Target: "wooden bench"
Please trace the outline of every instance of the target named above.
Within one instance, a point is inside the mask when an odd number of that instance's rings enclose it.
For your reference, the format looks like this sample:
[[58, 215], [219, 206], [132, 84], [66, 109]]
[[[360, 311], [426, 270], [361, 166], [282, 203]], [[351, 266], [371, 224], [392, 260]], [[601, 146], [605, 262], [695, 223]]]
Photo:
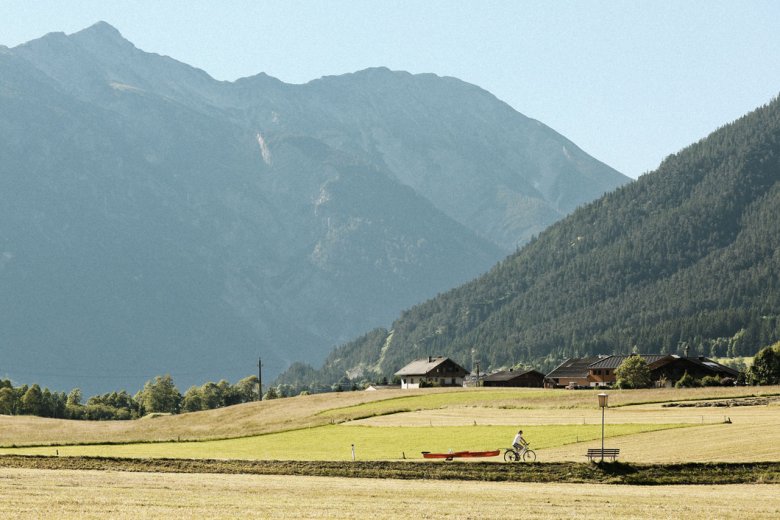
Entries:
[[596, 459], [601, 459], [609, 457], [614, 461], [619, 456], [620, 448], [604, 448], [602, 456], [602, 448], [589, 448], [587, 452], [587, 456], [590, 462]]

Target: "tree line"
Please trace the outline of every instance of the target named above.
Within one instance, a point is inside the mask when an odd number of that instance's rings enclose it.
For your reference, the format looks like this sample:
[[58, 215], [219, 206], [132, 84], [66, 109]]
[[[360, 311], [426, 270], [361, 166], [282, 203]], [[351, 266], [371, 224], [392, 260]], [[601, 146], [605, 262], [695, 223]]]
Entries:
[[[30, 415], [53, 418], [80, 420], [126, 420], [138, 418], [150, 413], [165, 413], [174, 414], [206, 410], [258, 400], [258, 376], [251, 376], [241, 379], [234, 385], [224, 380], [206, 383], [201, 386], [192, 386], [184, 394], [180, 393], [170, 375], [156, 376], [145, 384], [134, 396], [123, 390], [93, 396], [84, 401], [80, 388], [75, 388], [68, 393], [51, 391], [37, 384], [16, 386], [8, 379], [0, 380], [0, 414], [11, 415]], [[273, 387], [265, 397], [272, 398], [280, 395], [279, 389]], [[282, 389], [282, 393], [289, 393], [289, 389]]]

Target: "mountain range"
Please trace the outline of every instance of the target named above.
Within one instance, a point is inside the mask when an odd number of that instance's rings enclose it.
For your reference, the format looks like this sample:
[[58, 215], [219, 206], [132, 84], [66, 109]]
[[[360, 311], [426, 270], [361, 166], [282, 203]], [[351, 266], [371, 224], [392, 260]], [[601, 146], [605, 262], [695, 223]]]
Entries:
[[169, 372], [182, 386], [219, 378], [235, 379], [254, 373], [260, 355], [271, 377], [295, 361], [322, 362], [330, 348], [374, 327], [389, 323], [401, 310], [476, 277], [569, 212], [630, 181], [543, 124], [526, 117], [482, 89], [452, 78], [373, 69], [291, 85], [263, 74], [227, 83], [171, 58], [141, 51], [104, 21], [73, 34], [53, 33], [14, 48], [0, 47], [0, 347], [3, 353], [0, 375], [62, 389], [79, 386], [86, 392], [136, 388], [155, 375]]
[[659, 168], [573, 212], [479, 278], [400, 313], [390, 329], [378, 328], [334, 350], [321, 367], [295, 363], [278, 381], [299, 386], [388, 377], [413, 359], [435, 355], [447, 355], [472, 370], [479, 361], [483, 373], [507, 367], [531, 367], [546, 372], [566, 358], [639, 352], [719, 357], [749, 356], [780, 339], [780, 99], [776, 99], [664, 160]]

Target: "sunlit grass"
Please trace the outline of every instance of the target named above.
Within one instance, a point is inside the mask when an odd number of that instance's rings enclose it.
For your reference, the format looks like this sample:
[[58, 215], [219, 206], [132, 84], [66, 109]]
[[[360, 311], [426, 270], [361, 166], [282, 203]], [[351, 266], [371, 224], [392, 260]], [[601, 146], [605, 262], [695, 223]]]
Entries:
[[[511, 410], [598, 410], [597, 397], [599, 391], [589, 390], [562, 390], [515, 388], [496, 389], [492, 388], [480, 388], [478, 389], [453, 389], [448, 391], [428, 392], [419, 392], [414, 395], [405, 395], [396, 393], [390, 398], [341, 407], [336, 407], [322, 411], [317, 415], [337, 421], [347, 420], [412, 411], [459, 407], [476, 407]], [[626, 390], [612, 389], [606, 390], [610, 396], [610, 407], [620, 407], [638, 404], [677, 401], [686, 401], [706, 399], [722, 399], [755, 395], [778, 395], [780, 388], [776, 387], [715, 387], [684, 389], [656, 389]]]
[[541, 390], [517, 389], [491, 390], [485, 389], [458, 389], [447, 392], [412, 395], [408, 396], [399, 396], [388, 399], [328, 410], [319, 413], [323, 416], [337, 418], [341, 417], [350, 419], [398, 412], [431, 409], [453, 406], [485, 406], [496, 407], [502, 404], [518, 406], [525, 402], [549, 400], [555, 396], [549, 391]]
[[[319, 427], [245, 438], [215, 441], [76, 446], [36, 448], [0, 449], [0, 453], [73, 456], [97, 456], [151, 458], [220, 458], [280, 460], [350, 460], [354, 444], [357, 460], [384, 460], [408, 458], [421, 458], [421, 451], [441, 452], [467, 450], [488, 450], [508, 447], [517, 429], [511, 426], [404, 427], [406, 428], [328, 425]], [[524, 434], [535, 450], [601, 438], [601, 427], [596, 425], [550, 425], [524, 427]], [[622, 424], [609, 427], [607, 437], [623, 436], [682, 426], [673, 424]]]

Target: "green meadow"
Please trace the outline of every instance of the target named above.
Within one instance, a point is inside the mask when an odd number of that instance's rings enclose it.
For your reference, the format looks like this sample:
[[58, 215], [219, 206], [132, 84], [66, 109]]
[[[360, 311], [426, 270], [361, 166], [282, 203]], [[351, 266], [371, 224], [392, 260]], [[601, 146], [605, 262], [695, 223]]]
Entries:
[[[422, 451], [443, 452], [465, 450], [484, 450], [504, 448], [510, 444], [516, 430], [514, 426], [387, 427], [351, 425], [328, 425], [249, 437], [213, 441], [115, 444], [0, 449], [0, 453], [40, 455], [124, 457], [141, 458], [195, 458], [285, 460], [351, 460], [353, 444], [356, 460], [373, 460], [420, 459]], [[545, 425], [524, 427], [525, 436], [532, 442], [533, 449], [552, 448], [574, 443], [600, 439], [601, 429], [600, 425]], [[607, 437], [624, 436], [685, 426], [680, 424], [620, 424], [611, 426], [606, 433]]]

